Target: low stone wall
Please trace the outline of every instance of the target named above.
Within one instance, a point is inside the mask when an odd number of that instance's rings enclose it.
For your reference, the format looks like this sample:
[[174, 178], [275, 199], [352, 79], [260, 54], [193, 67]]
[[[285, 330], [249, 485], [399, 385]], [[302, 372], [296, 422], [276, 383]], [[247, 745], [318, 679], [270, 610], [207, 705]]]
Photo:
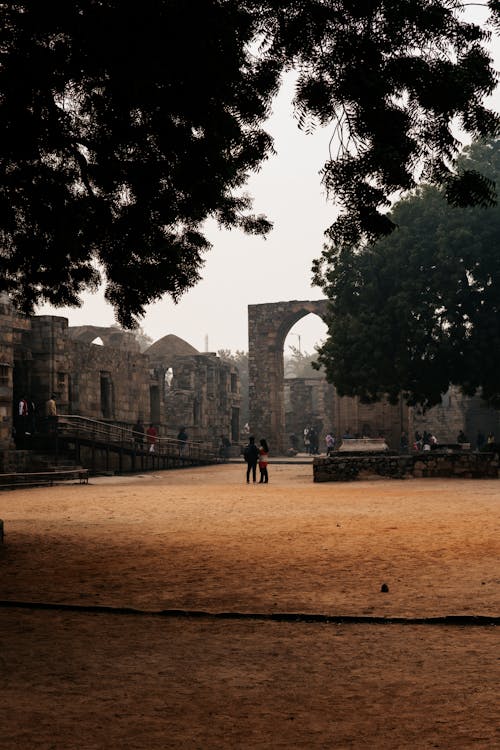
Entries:
[[499, 452], [478, 453], [468, 452], [443, 452], [433, 451], [409, 455], [389, 454], [340, 455], [324, 458], [315, 458], [313, 464], [313, 478], [315, 482], [349, 481], [376, 476], [395, 478], [425, 477], [486, 478], [499, 478]]

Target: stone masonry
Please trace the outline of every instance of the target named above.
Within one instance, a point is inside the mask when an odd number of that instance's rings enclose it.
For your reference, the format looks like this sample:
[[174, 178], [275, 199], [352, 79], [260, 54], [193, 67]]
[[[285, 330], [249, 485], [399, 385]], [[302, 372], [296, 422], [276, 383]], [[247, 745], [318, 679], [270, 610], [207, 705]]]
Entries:
[[485, 452], [448, 452], [430, 451], [409, 455], [399, 455], [394, 453], [363, 455], [336, 455], [332, 457], [315, 459], [313, 465], [314, 482], [332, 482], [349, 481], [377, 476], [398, 479], [414, 477], [439, 478], [499, 478], [499, 451]]
[[[226, 363], [214, 354], [201, 354], [177, 337], [169, 337], [177, 342], [177, 351], [189, 352], [189, 356], [177, 358], [174, 363], [176, 374], [172, 384], [167, 381], [167, 367], [150, 359], [147, 352], [142, 353], [132, 334], [118, 329], [87, 326], [70, 329], [66, 318], [55, 316], [22, 316], [16, 313], [7, 296], [0, 296], [0, 473], [25, 469], [32, 435], [43, 432], [45, 425], [45, 404], [53, 393], [59, 414], [81, 416], [130, 428], [141, 418], [145, 424], [154, 423], [160, 435], [176, 437], [180, 426], [186, 427], [190, 439], [202, 442], [210, 449], [219, 450], [221, 434], [231, 439], [239, 436], [239, 418], [240, 388], [237, 368]], [[36, 406], [35, 419], [29, 423], [29, 430], [17, 415], [18, 402], [23, 397]], [[99, 337], [105, 346], [94, 342]]]

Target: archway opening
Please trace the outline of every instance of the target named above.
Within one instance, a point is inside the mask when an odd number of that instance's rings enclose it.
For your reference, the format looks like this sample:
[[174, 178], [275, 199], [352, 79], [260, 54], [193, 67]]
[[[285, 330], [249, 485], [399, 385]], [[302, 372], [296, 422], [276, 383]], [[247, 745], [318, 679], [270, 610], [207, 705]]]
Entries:
[[291, 327], [285, 339], [283, 352], [284, 364], [283, 398], [285, 410], [285, 441], [289, 452], [305, 453], [316, 455], [324, 452], [325, 435], [333, 428], [334, 408], [334, 388], [326, 382], [324, 370], [315, 370], [311, 363], [317, 359], [317, 348], [327, 336], [327, 326], [317, 314], [310, 313], [299, 320]]

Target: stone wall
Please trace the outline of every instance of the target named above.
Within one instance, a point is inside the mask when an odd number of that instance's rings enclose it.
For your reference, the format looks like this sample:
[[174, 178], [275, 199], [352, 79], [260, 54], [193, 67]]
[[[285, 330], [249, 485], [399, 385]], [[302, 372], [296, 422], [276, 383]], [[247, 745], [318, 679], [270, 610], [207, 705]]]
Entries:
[[386, 453], [382, 455], [341, 455], [325, 458], [315, 458], [313, 464], [313, 474], [314, 482], [328, 482], [349, 481], [377, 476], [399, 479], [412, 477], [441, 478], [499, 478], [499, 452], [458, 452], [448, 453], [436, 451], [407, 455], [401, 455], [394, 453]]
[[372, 404], [363, 404], [358, 399], [347, 397], [340, 397], [336, 399], [334, 424], [337, 431], [337, 435], [341, 437], [347, 432], [352, 436], [369, 437], [383, 436], [389, 446], [394, 449], [399, 449], [400, 439], [402, 431], [408, 432], [408, 407], [402, 403], [393, 405], [386, 401]]
[[[145, 424], [154, 423], [160, 435], [176, 436], [180, 426], [186, 426], [190, 438], [218, 448], [223, 435], [237, 441], [239, 436], [240, 383], [237, 368], [213, 354], [201, 354], [177, 337], [169, 337], [194, 354], [177, 362], [173, 388], [168, 381], [166, 367], [142, 354], [131, 333], [96, 327], [80, 327], [72, 334], [67, 319], [57, 316], [22, 317], [15, 312], [7, 296], [0, 297], [0, 471], [5, 472], [17, 470], [27, 435], [45, 432], [45, 405], [50, 396], [54, 394], [59, 415], [70, 414], [132, 427], [140, 417]], [[21, 397], [36, 404], [36, 423], [20, 421], [17, 416], [17, 406]], [[109, 345], [91, 343], [97, 335]], [[13, 429], [19, 427], [14, 445]]]
[[70, 340], [68, 344], [69, 364], [68, 382], [69, 387], [68, 402], [68, 413], [80, 415], [99, 420], [108, 420], [133, 425], [138, 418], [150, 422], [150, 393], [151, 379], [145, 358], [139, 353], [92, 344], [88, 345]]
[[171, 435], [175, 438], [180, 427], [185, 427], [190, 440], [203, 441], [215, 448], [219, 445], [221, 436], [228, 438], [231, 443], [239, 440], [239, 421], [240, 389], [237, 368], [229, 362], [221, 360], [215, 353], [200, 354], [174, 357], [169, 361], [173, 374], [172, 380], [166, 394], [166, 410], [168, 423], [171, 427]]
[[303, 450], [303, 431], [306, 426], [313, 426], [318, 430], [320, 450], [324, 450], [325, 443], [324, 439], [329, 429], [334, 429], [335, 419], [335, 388], [327, 382], [325, 378], [287, 378], [284, 382], [285, 396], [286, 436], [289, 440], [290, 435], [295, 434], [298, 440], [299, 450]]
[[416, 429], [421, 433], [426, 430], [434, 434], [440, 443], [451, 443], [456, 442], [458, 433], [463, 430], [473, 446], [475, 446], [478, 430], [485, 435], [491, 432], [500, 439], [500, 412], [490, 407], [478, 396], [472, 397], [464, 396], [457, 387], [452, 386], [442, 398], [441, 404], [425, 411], [417, 407], [412, 410], [411, 417], [410, 435], [414, 436]]

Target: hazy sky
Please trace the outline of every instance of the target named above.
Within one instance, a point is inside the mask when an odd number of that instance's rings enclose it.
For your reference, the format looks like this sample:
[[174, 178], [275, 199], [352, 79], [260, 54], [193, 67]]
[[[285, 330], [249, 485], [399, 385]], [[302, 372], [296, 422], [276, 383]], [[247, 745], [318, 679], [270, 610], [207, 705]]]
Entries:
[[[310, 136], [298, 129], [291, 105], [294, 84], [293, 76], [288, 75], [275, 104], [267, 128], [274, 138], [277, 155], [266, 162], [259, 173], [250, 180], [247, 190], [254, 198], [254, 212], [265, 213], [275, 226], [267, 239], [247, 236], [238, 231], [219, 231], [215, 223], [208, 224], [207, 236], [214, 246], [207, 254], [201, 282], [183, 296], [176, 306], [168, 296], [146, 308], [146, 314], [141, 324], [145, 332], [155, 341], [166, 334], [176, 334], [201, 351], [205, 351], [208, 336], [208, 351], [227, 350], [248, 350], [247, 305], [290, 300], [310, 300], [322, 298], [321, 291], [311, 285], [311, 262], [321, 254], [324, 231], [335, 219], [335, 207], [328, 202], [320, 183], [319, 171], [329, 156], [330, 129], [318, 129]], [[94, 295], [86, 294], [82, 308], [60, 308], [40, 307], [37, 313], [61, 315], [68, 318], [70, 325], [112, 325], [115, 321], [113, 311], [100, 292]], [[317, 316], [309, 315], [295, 325], [285, 344], [285, 353], [289, 345], [300, 346], [302, 351], [313, 352], [314, 346], [326, 333], [326, 327]], [[496, 95], [494, 105], [499, 103]]]

